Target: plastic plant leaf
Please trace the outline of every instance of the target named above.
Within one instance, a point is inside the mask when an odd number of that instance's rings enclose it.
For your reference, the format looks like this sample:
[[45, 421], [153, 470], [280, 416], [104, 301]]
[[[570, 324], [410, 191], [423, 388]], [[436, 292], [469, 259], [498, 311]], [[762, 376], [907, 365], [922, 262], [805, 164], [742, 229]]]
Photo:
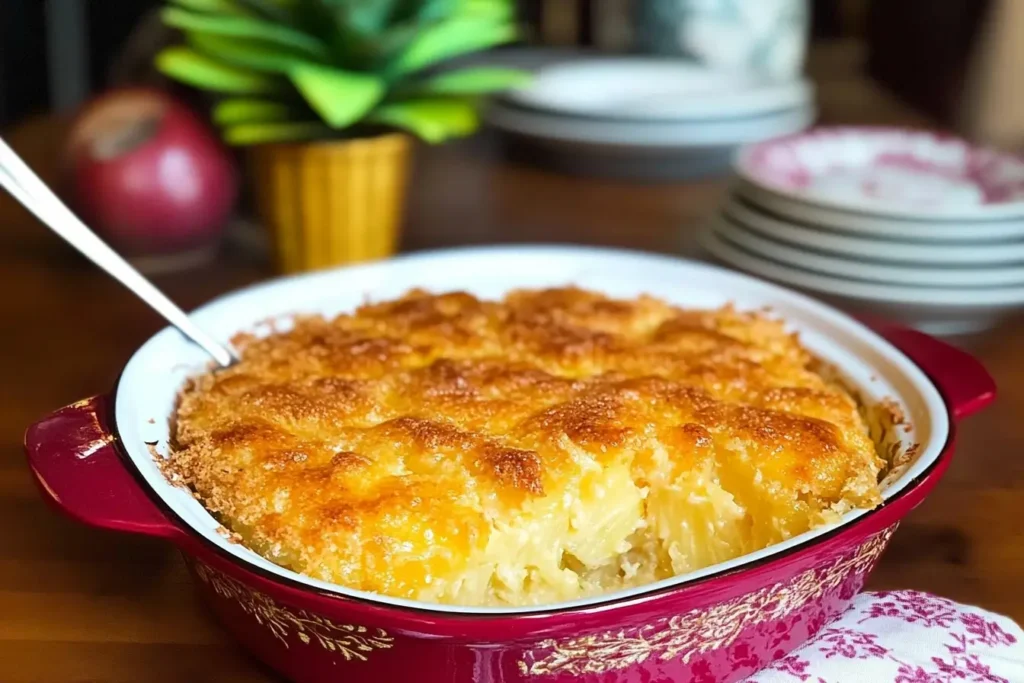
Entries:
[[429, 22], [441, 20], [455, 12], [463, 0], [411, 0], [405, 4], [411, 5], [417, 19], [422, 22]]
[[437, 143], [449, 138], [465, 136], [476, 130], [478, 123], [478, 116], [476, 108], [472, 102], [453, 98], [426, 98], [382, 105], [368, 117], [368, 121], [402, 129], [412, 133], [429, 143]]
[[214, 13], [220, 15], [251, 16], [252, 14], [246, 7], [239, 3], [232, 0], [171, 0], [172, 3], [189, 10], [200, 12], [205, 12]]
[[515, 4], [507, 0], [460, 0], [459, 8], [455, 13], [461, 16], [471, 16], [477, 18], [486, 18], [496, 21], [507, 22], [513, 20], [515, 13]]
[[385, 29], [393, 13], [396, 0], [347, 0], [334, 9], [336, 19], [346, 28], [362, 35], [367, 36], [373, 35]]
[[222, 36], [262, 40], [282, 46], [301, 50], [304, 54], [319, 59], [328, 57], [328, 49], [316, 38], [291, 28], [252, 17], [234, 16], [215, 16], [186, 11], [179, 8], [169, 7], [162, 10], [161, 17], [166, 25], [186, 31], [204, 32]]
[[240, 94], [252, 94], [276, 92], [280, 89], [281, 82], [269, 75], [228, 65], [200, 54], [186, 47], [175, 46], [166, 48], [155, 56], [155, 64], [159, 71], [168, 76], [183, 83], [204, 90]]
[[223, 139], [230, 145], [241, 146], [318, 139], [329, 137], [332, 130], [320, 122], [296, 122], [284, 123], [270, 122], [268, 123], [244, 123], [227, 127], [223, 132]]
[[371, 74], [350, 72], [323, 65], [307, 63], [299, 65], [290, 71], [289, 75], [293, 83], [312, 108], [333, 128], [343, 128], [360, 120], [380, 101], [385, 91], [385, 84], [383, 80]]
[[431, 22], [440, 21], [453, 16], [469, 16], [486, 17], [493, 19], [507, 20], [512, 18], [514, 14], [514, 4], [509, 0], [404, 0], [399, 6], [395, 14], [400, 19], [414, 18], [421, 22]]
[[358, 44], [359, 56], [365, 60], [367, 68], [379, 68], [385, 65], [408, 46], [422, 29], [416, 22], [407, 22], [400, 24], [394, 24], [371, 38], [355, 37], [350, 37], [350, 41], [355, 40]]
[[291, 109], [283, 103], [271, 101], [246, 98], [230, 98], [217, 103], [214, 107], [212, 113], [212, 118], [215, 123], [221, 126], [228, 126], [246, 123], [256, 123], [289, 121]]
[[248, 8], [250, 12], [278, 22], [285, 22], [292, 20], [292, 8], [295, 3], [291, 0], [234, 0], [237, 4]]
[[232, 65], [274, 73], [286, 73], [308, 59], [299, 55], [293, 50], [262, 41], [227, 37], [203, 32], [189, 31], [186, 34], [189, 43], [199, 52]]
[[455, 18], [423, 29], [413, 40], [405, 51], [401, 53], [389, 68], [391, 74], [397, 76], [414, 72], [437, 63], [460, 55], [485, 49], [514, 40], [517, 36], [516, 28], [510, 24], [470, 18]]
[[[402, 39], [402, 24], [397, 26], [392, 21], [391, 15], [393, 0], [347, 0], [339, 7], [333, 8], [327, 13], [335, 29], [329, 40], [334, 52], [348, 68], [363, 70], [372, 70], [379, 65], [381, 56], [394, 52], [395, 38]], [[397, 45], [402, 46], [408, 41], [404, 39]]]
[[472, 95], [485, 94], [523, 86], [530, 82], [531, 76], [529, 72], [521, 70], [496, 67], [471, 67], [440, 74], [410, 86], [417, 92], [435, 95]]

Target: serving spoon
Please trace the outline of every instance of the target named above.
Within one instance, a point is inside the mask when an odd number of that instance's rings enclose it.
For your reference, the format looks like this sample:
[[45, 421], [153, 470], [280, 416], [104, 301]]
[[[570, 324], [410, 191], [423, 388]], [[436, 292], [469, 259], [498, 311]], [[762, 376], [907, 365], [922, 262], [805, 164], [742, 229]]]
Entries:
[[151, 307], [182, 333], [205, 351], [222, 367], [228, 367], [238, 359], [232, 350], [220, 343], [196, 325], [189, 316], [103, 241], [78, 218], [0, 137], [0, 184], [18, 201], [44, 224]]

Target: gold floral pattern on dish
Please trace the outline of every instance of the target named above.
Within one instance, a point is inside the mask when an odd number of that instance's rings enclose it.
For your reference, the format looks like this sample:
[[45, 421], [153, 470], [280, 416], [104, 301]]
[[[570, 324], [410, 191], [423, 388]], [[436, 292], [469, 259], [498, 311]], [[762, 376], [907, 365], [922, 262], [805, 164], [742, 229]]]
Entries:
[[685, 663], [696, 655], [728, 647], [747, 629], [762, 623], [782, 619], [809, 603], [838, 588], [852, 575], [866, 573], [884, 550], [897, 526], [893, 525], [868, 539], [853, 552], [842, 557], [831, 564], [806, 571], [789, 581], [773, 584], [725, 603], [698, 609], [637, 628], [614, 631], [561, 640], [544, 641], [517, 664], [524, 675], [576, 674], [598, 674], [621, 670], [654, 657], [661, 661], [677, 659]]
[[277, 603], [273, 598], [253, 589], [200, 561], [193, 561], [195, 574], [219, 596], [236, 602], [243, 611], [272, 633], [286, 648], [290, 647], [288, 636], [293, 635], [305, 645], [316, 644], [328, 651], [339, 654], [347, 661], [366, 661], [371, 654], [378, 650], [393, 648], [394, 640], [384, 629], [369, 629], [362, 626], [336, 623], [326, 618], [301, 610], [294, 611]]

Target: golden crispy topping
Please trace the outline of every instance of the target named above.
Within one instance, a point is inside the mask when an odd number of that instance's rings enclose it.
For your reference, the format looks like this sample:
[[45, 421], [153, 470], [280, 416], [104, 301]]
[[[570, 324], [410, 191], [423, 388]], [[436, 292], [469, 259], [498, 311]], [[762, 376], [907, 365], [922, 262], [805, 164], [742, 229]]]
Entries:
[[878, 503], [877, 477], [881, 465], [853, 398], [813, 371], [813, 358], [779, 322], [728, 308], [712, 311], [682, 310], [650, 297], [619, 301], [577, 288], [511, 292], [503, 301], [483, 301], [463, 292], [434, 295], [419, 291], [331, 319], [299, 318], [292, 330], [261, 339], [239, 334], [243, 360], [231, 368], [196, 378], [182, 391], [168, 471], [192, 487], [204, 504], [256, 551], [299, 572], [359, 589], [422, 600], [470, 604], [534, 604], [578, 597], [661, 578], [750, 552], [811, 528], [851, 508]]

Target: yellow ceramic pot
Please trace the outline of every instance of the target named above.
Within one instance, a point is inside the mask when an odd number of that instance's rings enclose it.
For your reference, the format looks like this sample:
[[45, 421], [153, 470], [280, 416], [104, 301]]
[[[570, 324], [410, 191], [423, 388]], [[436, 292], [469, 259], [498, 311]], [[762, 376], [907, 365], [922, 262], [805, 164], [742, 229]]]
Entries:
[[290, 273], [388, 257], [397, 249], [409, 168], [411, 141], [406, 135], [396, 133], [371, 138], [296, 144], [276, 144], [254, 148], [252, 158], [257, 210], [271, 232], [277, 266], [282, 272]]

